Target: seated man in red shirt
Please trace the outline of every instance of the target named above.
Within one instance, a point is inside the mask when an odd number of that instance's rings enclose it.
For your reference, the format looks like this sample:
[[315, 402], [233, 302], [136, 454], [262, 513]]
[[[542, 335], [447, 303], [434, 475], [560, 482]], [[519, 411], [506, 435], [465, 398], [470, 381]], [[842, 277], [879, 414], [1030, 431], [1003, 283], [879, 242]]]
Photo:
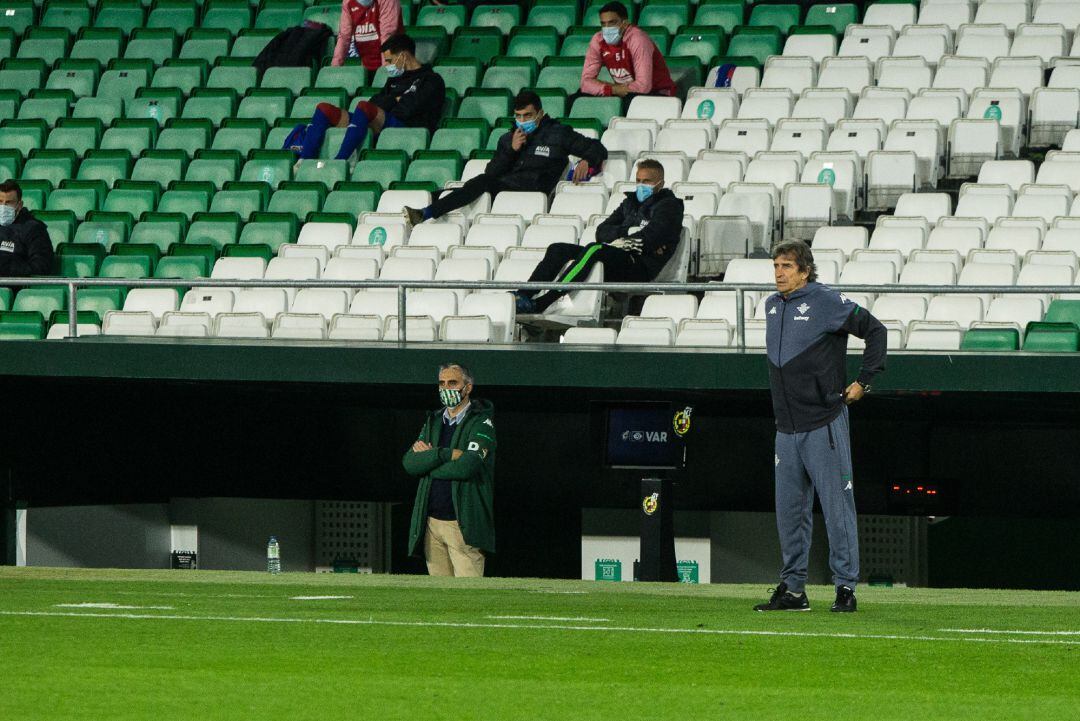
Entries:
[[[601, 31], [592, 38], [584, 63], [581, 80], [581, 91], [573, 96], [575, 98], [588, 95], [626, 97], [641, 95], [673, 96], [676, 92], [676, 86], [671, 77], [663, 57], [652, 39], [641, 29], [629, 23], [627, 7], [621, 2], [606, 3], [600, 10]], [[604, 82], [597, 79], [602, 64], [608, 69], [613, 82]]]

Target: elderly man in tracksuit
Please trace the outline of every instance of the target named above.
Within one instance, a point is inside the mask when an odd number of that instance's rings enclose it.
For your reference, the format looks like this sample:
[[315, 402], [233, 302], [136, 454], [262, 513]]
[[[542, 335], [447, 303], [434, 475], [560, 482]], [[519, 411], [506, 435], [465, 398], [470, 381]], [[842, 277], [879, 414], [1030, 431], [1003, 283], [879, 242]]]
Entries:
[[[781, 580], [768, 602], [754, 606], [757, 611], [793, 610], [804, 611], [811, 609], [805, 591], [811, 535], [814, 491], [818, 493], [826, 525], [836, 597], [831, 612], [854, 612], [857, 606], [854, 592], [859, 575], [858, 543], [847, 407], [868, 392], [874, 376], [884, 369], [887, 330], [875, 317], [840, 293], [818, 283], [810, 246], [798, 240], [779, 244], [772, 252], [777, 292], [766, 301], [766, 345], [772, 397], [777, 429], [775, 445], [775, 502], [783, 565]], [[866, 340], [861, 369], [855, 382], [846, 384], [846, 349], [849, 334]]]

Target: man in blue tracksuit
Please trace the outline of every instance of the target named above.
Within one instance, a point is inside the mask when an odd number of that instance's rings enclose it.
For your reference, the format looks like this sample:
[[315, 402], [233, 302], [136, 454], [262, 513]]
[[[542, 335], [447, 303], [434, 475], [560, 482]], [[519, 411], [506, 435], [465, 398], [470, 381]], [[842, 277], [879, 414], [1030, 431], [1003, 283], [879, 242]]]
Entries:
[[[811, 535], [814, 491], [818, 493], [826, 525], [836, 597], [832, 612], [852, 612], [857, 609], [854, 591], [859, 575], [858, 543], [847, 406], [859, 400], [869, 389], [873, 377], [884, 369], [887, 330], [875, 317], [840, 293], [816, 282], [812, 251], [803, 241], [790, 241], [778, 245], [772, 252], [777, 292], [766, 301], [766, 344], [772, 398], [776, 420], [775, 463], [776, 514], [783, 561], [781, 580], [768, 602], [754, 606], [757, 611], [810, 610], [805, 591]], [[846, 349], [849, 334], [865, 339], [862, 368], [856, 380], [848, 386], [846, 378]]]

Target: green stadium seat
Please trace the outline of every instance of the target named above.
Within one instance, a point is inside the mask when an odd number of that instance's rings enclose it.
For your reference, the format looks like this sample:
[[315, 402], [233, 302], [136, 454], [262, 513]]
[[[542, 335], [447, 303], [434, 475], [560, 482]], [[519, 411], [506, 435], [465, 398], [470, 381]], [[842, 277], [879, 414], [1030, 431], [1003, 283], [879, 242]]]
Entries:
[[71, 243], [61, 245], [57, 250], [56, 258], [58, 266], [58, 272], [61, 277], [73, 277], [77, 278], [96, 277], [101, 261], [105, 255], [105, 251], [102, 246], [96, 253], [90, 248], [77, 247]]
[[240, 178], [242, 182], [265, 182], [272, 188], [277, 188], [281, 183], [291, 180], [292, 168], [296, 161], [295, 157], [292, 152], [283, 150], [260, 150], [252, 152], [251, 159], [243, 165]]
[[72, 210], [81, 222], [88, 212], [100, 209], [97, 193], [89, 188], [68, 188], [62, 187], [51, 192], [46, 201], [45, 210]]
[[735, 28], [743, 24], [745, 16], [744, 4], [741, 0], [734, 2], [721, 0], [705, 2], [698, 5], [694, 20], [694, 25], [720, 27], [728, 34], [732, 33]]
[[812, 4], [807, 11], [805, 21], [807, 25], [831, 26], [835, 35], [843, 35], [848, 25], [859, 23], [859, 12], [858, 5], [851, 3]]
[[133, 223], [131, 216], [126, 213], [111, 213], [95, 211], [88, 214], [87, 219], [80, 223], [76, 231], [74, 239], [75, 244], [92, 243], [100, 245], [110, 250], [116, 243], [126, 243]]
[[15, 296], [12, 306], [12, 312], [38, 312], [44, 317], [50, 316], [52, 312], [67, 309], [67, 289], [62, 286], [42, 286], [40, 287], [27, 287], [19, 290]]
[[305, 221], [310, 213], [317, 212], [321, 207], [326, 195], [326, 190], [324, 185], [320, 183], [307, 183], [294, 181], [283, 184], [271, 197], [267, 210], [272, 213], [291, 213], [301, 222]]
[[85, 28], [77, 37], [68, 54], [68, 58], [75, 60], [94, 60], [103, 68], [112, 60], [120, 56], [123, 43], [123, 34], [119, 29], [111, 28]]
[[252, 214], [265, 210], [268, 199], [263, 188], [252, 187], [252, 183], [225, 183], [225, 189], [216, 192], [209, 210], [213, 213], [238, 213], [241, 219], [248, 219]]
[[76, 153], [71, 150], [36, 150], [31, 153], [29, 158], [23, 165], [20, 179], [27, 180], [47, 180], [53, 188], [58, 187], [62, 181], [72, 177], [77, 161]]
[[238, 96], [235, 90], [220, 88], [199, 88], [185, 101], [180, 117], [185, 120], [195, 122], [202, 120], [207, 121], [211, 127], [216, 127], [235, 114], [238, 106]]
[[731, 56], [746, 56], [754, 58], [759, 64], [763, 65], [770, 55], [780, 54], [781, 44], [781, 36], [774, 28], [740, 28], [728, 44], [727, 54]]
[[17, 150], [7, 149], [0, 149], [0, 181], [17, 178], [21, 170], [23, 156], [21, 152]]
[[147, 150], [134, 164], [130, 177], [132, 181], [156, 182], [163, 188], [176, 181], [182, 180], [189, 159], [187, 153], [182, 150]]
[[405, 128], [386, 128], [379, 135], [375, 147], [379, 150], [404, 150], [410, 158], [419, 150], [427, 149], [430, 138], [430, 132], [425, 128]]
[[353, 182], [341, 182], [327, 195], [321, 210], [328, 213], [349, 213], [355, 217], [365, 212], [375, 211], [381, 191], [376, 183]]
[[704, 81], [704, 74], [703, 67], [696, 57], [668, 57], [667, 63], [670, 74], [678, 89], [677, 94], [681, 97], [685, 97], [691, 87], [700, 87]]
[[756, 4], [751, 8], [748, 26], [770, 26], [778, 28], [781, 33], [787, 34], [792, 27], [799, 24], [801, 11], [800, 5], [796, 4]]
[[196, 156], [188, 165], [184, 180], [192, 182], [211, 182], [217, 190], [221, 190], [226, 182], [235, 181], [238, 177], [242, 159], [241, 155], [235, 151], [229, 150], [221, 151], [201, 150], [196, 152]]
[[8, 120], [0, 123], [0, 148], [7, 150], [19, 150], [25, 158], [31, 151], [43, 147], [48, 133], [48, 126], [43, 120]]
[[340, 89], [325, 88], [321, 89], [308, 88], [294, 100], [288, 117], [310, 119], [313, 115], [317, 106], [322, 103], [328, 103], [337, 107], [346, 107], [348, 103], [348, 95]]
[[35, 3], [31, 0], [7, 0], [4, 4], [4, 12], [0, 14], [0, 27], [9, 28], [20, 36], [35, 22]]
[[360, 161], [355, 166], [350, 180], [358, 182], [372, 182], [378, 184], [382, 191], [387, 190], [392, 182], [400, 181], [404, 178], [408, 160], [407, 154], [403, 151], [366, 150], [362, 152]]
[[416, 47], [416, 57], [423, 64], [432, 64], [439, 58], [449, 54], [450, 40], [447, 31], [441, 27], [429, 27], [413, 26], [408, 29], [408, 33], [415, 43]]
[[149, 85], [150, 74], [145, 67], [131, 67], [116, 68], [103, 72], [98, 84], [97, 98], [116, 98], [122, 100], [134, 98], [138, 90]]
[[243, 30], [251, 27], [253, 22], [252, 5], [246, 0], [209, 0], [204, 7], [204, 13], [200, 24], [202, 28], [222, 29], [228, 31], [232, 37]]
[[509, 117], [511, 113], [510, 107], [512, 98], [511, 93], [505, 90], [480, 89], [482, 90], [473, 90], [464, 98], [458, 111], [458, 118], [481, 118], [493, 125], [500, 119]]
[[[561, 89], [569, 95], [580, 91], [581, 75], [584, 58], [560, 57], [556, 59], [549, 59], [547, 66], [540, 70], [536, 83], [537, 88], [554, 88]], [[569, 60], [569, 64], [564, 63]]]
[[152, 262], [149, 257], [142, 255], [110, 255], [103, 260], [97, 276], [105, 278], [134, 279], [147, 278], [151, 276], [152, 268]]
[[367, 81], [367, 70], [360, 64], [348, 64], [340, 66], [327, 66], [320, 69], [314, 83], [314, 87], [320, 89], [343, 89], [350, 95], [357, 93], [358, 89], [365, 86]]
[[137, 182], [128, 180], [117, 180], [108, 194], [103, 204], [102, 209], [107, 212], [123, 212], [128, 213], [134, 218], [139, 219], [146, 213], [153, 211], [157, 205], [160, 195], [160, 186], [156, 183]]
[[242, 60], [242, 65], [231, 64], [237, 59], [220, 60], [211, 70], [206, 83], [206, 87], [211, 88], [231, 89], [242, 95], [257, 86], [257, 70], [247, 62]]
[[448, 182], [457, 181], [460, 177], [463, 163], [461, 154], [455, 150], [420, 151], [408, 167], [405, 178], [405, 182], [431, 182], [441, 189]]
[[[142, 220], [134, 225], [129, 237], [129, 243], [139, 245], [153, 245], [157, 247], [164, 253], [169, 252], [173, 245], [179, 243], [187, 226], [186, 218], [178, 214], [162, 214], [151, 212], [145, 214]], [[160, 268], [160, 263], [155, 272], [155, 277], [161, 277], [156, 273]]]
[[252, 91], [241, 100], [237, 112], [237, 117], [244, 118], [261, 118], [269, 124], [275, 123], [278, 119], [286, 117], [292, 99], [290, 91], [278, 89], [259, 89]]
[[155, 146], [155, 150], [176, 151], [180, 152], [189, 160], [197, 152], [208, 147], [211, 141], [213, 130], [212, 123], [208, 120], [179, 119], [175, 118], [167, 123], [165, 128], [159, 133]]
[[[577, 23], [578, 5], [574, 2], [568, 2], [564, 1], [549, 3], [539, 2], [530, 9], [526, 22], [527, 26], [537, 28], [552, 28], [561, 36]], [[533, 56], [539, 59], [547, 55]]]
[[17, 45], [17, 35], [11, 28], [5, 27], [0, 27], [0, 59], [6, 59], [14, 56]]
[[617, 97], [580, 97], [574, 103], [570, 110], [569, 117], [574, 118], [592, 118], [598, 120], [606, 129], [612, 117], [623, 115], [622, 99]]
[[[490, 67], [485, 71], [481, 87], [487, 89], [505, 89], [515, 95], [523, 89], [534, 85], [537, 74], [536, 62], [530, 59], [520, 58], [500, 58], [495, 66]], [[520, 61], [520, 63], [512, 63], [507, 61]]]
[[1014, 328], [985, 327], [981, 328], [976, 327], [969, 330], [965, 333], [961, 342], [960, 350], [999, 352], [1013, 351], [1020, 349], [1020, 332]]
[[467, 15], [467, 7], [460, 5], [429, 5], [420, 8], [417, 18], [416, 25], [429, 27], [436, 26], [444, 28], [448, 34], [453, 34], [458, 28], [466, 25]]
[[224, 121], [223, 125], [215, 134], [210, 149], [215, 151], [234, 150], [246, 157], [251, 150], [263, 147], [263, 143], [267, 133], [267, 125], [265, 121], [258, 119], [243, 119], [235, 118]]
[[496, 150], [500, 139], [508, 132], [510, 126], [500, 125], [500, 126], [493, 128], [488, 135], [487, 142], [484, 149], [490, 151]]
[[559, 56], [566, 57], [583, 57], [586, 55], [593, 35], [579, 34], [581, 35], [569, 35], [565, 37], [560, 48]]
[[176, 57], [178, 44], [177, 31], [172, 24], [157, 26], [150, 26], [134, 30], [124, 52], [123, 58], [129, 60], [149, 60], [156, 66], [162, 65], [165, 60]]
[[19, 45], [16, 57], [20, 59], [39, 59], [44, 61], [49, 67], [57, 61], [67, 56], [70, 34], [68, 30], [56, 27], [36, 27], [29, 30]]
[[98, 81], [99, 73], [96, 60], [65, 60], [57, 63], [57, 68], [50, 73], [44, 87], [49, 90], [68, 90], [77, 98], [93, 95]]
[[89, 150], [80, 162], [76, 177], [79, 180], [103, 180], [111, 189], [118, 180], [125, 180], [129, 178], [132, 163], [130, 155], [126, 151], [94, 150]]
[[459, 94], [463, 95], [470, 89], [479, 85], [481, 77], [482, 67], [480, 62], [471, 58], [452, 57], [443, 59], [436, 64], [433, 69], [442, 77], [447, 88], [454, 88]]
[[276, 254], [281, 245], [294, 242], [297, 237], [298, 227], [296, 216], [291, 213], [269, 213], [261, 212], [253, 215], [251, 219], [242, 229], [239, 243], [247, 245], [261, 244], [266, 245]]
[[84, 97], [77, 100], [72, 113], [72, 119], [96, 120], [106, 126], [121, 117], [123, 108], [122, 100], [115, 98]]
[[159, 126], [164, 126], [169, 120], [178, 116], [183, 98], [182, 94], [178, 89], [164, 88], [142, 88], [137, 91], [135, 98], [125, 100], [124, 107], [125, 118], [131, 120], [155, 120]]
[[482, 147], [484, 139], [484, 131], [479, 128], [445, 128], [438, 129], [432, 139], [429, 149], [439, 151], [457, 150], [462, 156], [467, 157], [472, 152]]
[[637, 24], [642, 27], [649, 26], [665, 27], [674, 30], [689, 23], [690, 8], [688, 0], [651, 0], [651, 2], [640, 10], [638, 17]]
[[482, 5], [474, 9], [470, 25], [475, 28], [497, 28], [504, 35], [508, 35], [514, 26], [521, 24], [521, 8], [517, 5]]
[[17, 340], [39, 340], [45, 338], [45, 323], [42, 315], [37, 312], [10, 312], [0, 312], [0, 340], [8, 341]]
[[186, 216], [189, 222], [196, 213], [208, 211], [210, 204], [210, 199], [214, 192], [213, 184], [206, 183], [178, 182], [173, 184], [161, 197], [156, 208], [157, 212], [168, 213], [180, 213]]
[[48, 0], [42, 13], [38, 25], [45, 28], [63, 28], [73, 35], [91, 24], [92, 12], [91, 6], [84, 0]]
[[[76, 306], [79, 313], [87, 312], [95, 315], [98, 323], [105, 313], [111, 311], [121, 310], [126, 293], [120, 288], [97, 287], [93, 288], [84, 288], [77, 291], [76, 298]], [[66, 322], [66, 318], [59, 322]]]
[[235, 213], [199, 213], [195, 217], [187, 230], [184, 240], [184, 244], [205, 244], [210, 245], [220, 252], [227, 245], [237, 242], [241, 224], [240, 216]]
[[99, 147], [101, 149], [114, 150], [127, 150], [133, 158], [138, 156], [154, 145], [158, 131], [157, 122], [153, 120], [117, 119], [103, 135]]
[[[581, 25], [586, 26], [592, 29], [598, 29], [600, 24], [599, 13], [601, 7], [606, 4], [607, 0], [594, 0], [586, 7], [582, 17]], [[632, 23], [636, 22], [636, 16], [638, 8], [638, 4], [633, 2], [623, 3], [627, 8], [629, 16], [629, 21]]]
[[156, 0], [146, 19], [146, 27], [152, 29], [172, 29], [178, 35], [182, 36], [190, 30], [196, 27], [199, 7], [195, 0]]
[[193, 256], [165, 256], [158, 261], [154, 274], [155, 278], [192, 280], [209, 277], [209, 264], [205, 257]]
[[95, 28], [119, 29], [126, 35], [130, 34], [134, 29], [145, 25], [145, 11], [141, 0], [98, 0], [98, 10], [93, 24]]
[[101, 121], [93, 119], [68, 118], [60, 120], [57, 127], [51, 130], [46, 141], [45, 148], [49, 150], [72, 150], [80, 156], [85, 156], [91, 151], [98, 147], [98, 143], [104, 131]]
[[724, 45], [724, 34], [712, 28], [710, 33], [698, 32], [703, 29], [696, 27], [687, 29], [674, 37], [668, 52], [670, 57], [695, 57], [702, 64], [709, 64], [716, 57], [723, 53]]
[[0, 121], [14, 119], [17, 113], [18, 107], [21, 101], [21, 95], [18, 91], [12, 90], [0, 90]]
[[[73, 213], [67, 210], [51, 212], [40, 210], [34, 213], [35, 218], [46, 225], [54, 249], [62, 244], [71, 242], [78, 222]], [[0, 310], [10, 310], [10, 302], [5, 306], [0, 305]]]
[[31, 211], [45, 210], [47, 199], [51, 191], [51, 187], [47, 181], [24, 180], [19, 183], [22, 191], [22, 201], [24, 206]]
[[42, 59], [19, 59], [9, 58], [0, 65], [0, 90], [15, 90], [20, 92], [23, 96], [28, 95], [30, 91], [42, 87], [49, 67]]
[[179, 243], [170, 247], [170, 255], [176, 257], [191, 257], [200, 258], [205, 265], [212, 271], [213, 266], [219, 255], [218, 250], [213, 246], [209, 244], [191, 243]]
[[1080, 349], [1080, 330], [1074, 322], [1029, 322], [1026, 329], [1023, 346], [1023, 350], [1027, 352], [1075, 352]]
[[73, 92], [66, 90], [33, 90], [31, 96], [21, 103], [17, 117], [20, 120], [43, 120], [51, 129], [59, 120], [67, 117], [70, 107], [74, 102]]
[[191, 31], [181, 47], [178, 58], [186, 60], [203, 60], [214, 65], [220, 58], [228, 57], [233, 34], [227, 29], [199, 28]]
[[315, 4], [308, 7], [304, 12], [304, 21], [309, 21], [320, 22], [327, 25], [335, 35], [338, 31], [341, 12], [341, 3], [324, 0], [320, 2], [316, 0]]
[[303, 0], [266, 0], [255, 19], [254, 27], [261, 29], [272, 29], [278, 31], [299, 25], [303, 22], [305, 6]]
[[560, 34], [550, 27], [517, 27], [513, 33], [507, 47], [506, 56], [513, 57], [530, 58], [538, 61], [558, 53]]
[[1054, 323], [1076, 323], [1080, 328], [1080, 301], [1074, 300], [1055, 299], [1057, 300], [1052, 300], [1045, 314], [1044, 321]]
[[346, 182], [348, 175], [348, 161], [342, 160], [325, 160], [310, 159], [299, 161], [294, 170], [294, 180], [298, 182], [311, 183], [321, 183], [328, 192], [340, 182]]
[[259, 258], [268, 263], [272, 260], [275, 254], [274, 250], [269, 246], [265, 244], [238, 244], [234, 243], [226, 246], [222, 249], [222, 257], [254, 257]]
[[488, 63], [496, 56], [502, 54], [503, 42], [503, 34], [498, 28], [484, 27], [474, 27], [470, 28], [462, 28], [456, 33], [451, 45], [450, 55], [456, 58], [461, 57], [474, 59], [484, 64]]
[[277, 33], [271, 29], [252, 29], [242, 31], [235, 40], [230, 53], [230, 57], [237, 58], [255, 58]]
[[203, 84], [208, 73], [206, 61], [169, 59], [164, 65], [155, 71], [151, 80], [150, 87], [163, 89], [172, 88], [179, 88], [185, 96], [190, 95], [193, 90]]

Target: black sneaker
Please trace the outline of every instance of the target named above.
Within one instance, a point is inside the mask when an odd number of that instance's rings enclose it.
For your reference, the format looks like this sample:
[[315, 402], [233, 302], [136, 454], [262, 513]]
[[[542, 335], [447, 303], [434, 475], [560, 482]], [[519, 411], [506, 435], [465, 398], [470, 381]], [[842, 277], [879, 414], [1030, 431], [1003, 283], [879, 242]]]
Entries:
[[407, 224], [410, 228], [423, 222], [424, 218], [423, 211], [418, 209], [405, 206], [402, 211], [402, 214], [405, 219]]
[[829, 610], [832, 612], [855, 612], [857, 609], [857, 602], [852, 588], [843, 585], [836, 588], [836, 600]]
[[810, 611], [810, 606], [805, 592], [797, 595], [789, 592], [786, 583], [782, 582], [774, 589], [769, 589], [773, 592], [768, 602], [760, 604], [754, 606], [754, 610], [759, 612], [770, 611]]

